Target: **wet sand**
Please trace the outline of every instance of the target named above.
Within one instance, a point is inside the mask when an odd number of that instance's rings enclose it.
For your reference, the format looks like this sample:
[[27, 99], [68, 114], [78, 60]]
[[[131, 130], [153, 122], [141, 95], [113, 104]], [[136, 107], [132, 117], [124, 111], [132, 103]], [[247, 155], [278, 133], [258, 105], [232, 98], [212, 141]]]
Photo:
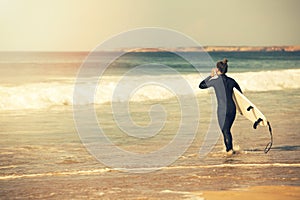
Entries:
[[225, 200], [236, 200], [240, 199], [247, 200], [266, 200], [264, 199], [280, 200], [284, 199], [285, 200], [298, 200], [300, 197], [300, 187], [290, 186], [254, 186], [256, 187], [252, 187], [235, 190], [221, 191], [205, 191], [203, 194], [204, 198], [208, 200], [213, 199], [211, 200], [216, 200], [220, 199]]
[[[37, 176], [18, 178], [12, 178], [5, 180], [0, 180], [1, 185], [1, 189], [0, 193], [1, 199], [218, 199], [242, 199], [246, 200], [265, 199], [299, 199], [300, 195], [300, 187], [291, 185], [299, 185], [299, 181], [277, 176], [268, 176], [264, 173], [257, 174], [253, 177], [249, 170], [259, 170], [254, 167], [223, 167], [213, 166], [207, 169], [199, 167], [191, 168], [190, 167], [178, 169], [178, 167], [160, 170], [149, 174], [130, 174], [112, 170], [104, 171], [82, 171], [81, 174], [51, 174]], [[299, 167], [268, 167], [271, 173], [276, 173], [281, 170], [285, 174], [294, 171], [295, 175], [300, 173]], [[269, 183], [274, 185], [263, 185]]]

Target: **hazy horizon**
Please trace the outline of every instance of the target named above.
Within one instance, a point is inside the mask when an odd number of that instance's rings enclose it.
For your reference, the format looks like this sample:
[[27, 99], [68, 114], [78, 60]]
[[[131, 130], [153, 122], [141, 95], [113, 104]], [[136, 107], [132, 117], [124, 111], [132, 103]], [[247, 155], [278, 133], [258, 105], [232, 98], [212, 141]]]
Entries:
[[25, 1], [11, 0], [0, 0], [0, 24], [2, 28], [0, 40], [0, 51], [90, 51], [103, 42], [115, 35], [130, 30], [143, 27], [157, 27], [175, 30], [192, 38], [203, 46], [288, 46], [300, 44], [300, 27], [298, 21], [300, 14], [297, 10], [300, 6], [300, 1], [294, 0], [279, 0], [275, 1], [269, 0], [249, 0], [245, 1], [231, 0], [226, 1], [218, 0], [212, 0], [208, 1], [202, 0], [176, 1], [167, 0], [163, 1], [155, 0], [145, 0], [141, 1], [131, 0], [123, 1], [119, 0], [111, 1], [103, 1], [90, 0], [85, 2], [81, 1], [63, 0], [44, 1], [32, 0]]

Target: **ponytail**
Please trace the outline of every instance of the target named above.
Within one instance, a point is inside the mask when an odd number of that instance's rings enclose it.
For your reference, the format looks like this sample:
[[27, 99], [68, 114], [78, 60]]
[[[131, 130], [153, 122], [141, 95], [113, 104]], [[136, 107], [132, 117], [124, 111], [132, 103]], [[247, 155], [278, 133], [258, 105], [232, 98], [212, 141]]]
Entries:
[[228, 67], [227, 62], [229, 61], [225, 58], [221, 61], [217, 62], [216, 66], [222, 74], [223, 74], [227, 73]]

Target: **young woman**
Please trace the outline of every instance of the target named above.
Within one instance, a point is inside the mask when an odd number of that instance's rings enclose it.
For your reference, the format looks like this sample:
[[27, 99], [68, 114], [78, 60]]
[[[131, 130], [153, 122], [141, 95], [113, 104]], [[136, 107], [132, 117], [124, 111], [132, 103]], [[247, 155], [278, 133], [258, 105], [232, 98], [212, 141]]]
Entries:
[[217, 114], [218, 118], [218, 122], [223, 134], [225, 146], [226, 146], [227, 155], [231, 155], [235, 153], [233, 149], [232, 139], [232, 135], [230, 130], [235, 119], [236, 111], [236, 107], [232, 97], [233, 93], [233, 88], [235, 88], [242, 92], [237, 82], [233, 79], [227, 76], [226, 75], [228, 67], [227, 62], [228, 62], [227, 58], [222, 61], [217, 62], [216, 67], [211, 70], [211, 75], [202, 81], [199, 86], [200, 89], [205, 89], [210, 87], [214, 88], [216, 94], [218, 105]]

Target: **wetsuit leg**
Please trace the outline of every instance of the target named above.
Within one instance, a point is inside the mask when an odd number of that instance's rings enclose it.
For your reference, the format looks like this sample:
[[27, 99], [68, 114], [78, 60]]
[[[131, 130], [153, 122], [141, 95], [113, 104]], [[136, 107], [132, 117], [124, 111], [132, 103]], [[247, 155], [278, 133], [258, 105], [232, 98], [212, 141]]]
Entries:
[[[226, 113], [225, 119], [221, 120], [222, 118], [223, 117], [219, 117], [219, 124], [223, 134], [224, 141], [225, 147], [226, 145], [226, 150], [227, 152], [233, 149], [232, 139], [232, 135], [230, 130], [235, 119], [235, 112], [228, 112], [230, 113]], [[221, 121], [225, 122], [222, 125]], [[218, 113], [218, 116], [222, 115]]]

